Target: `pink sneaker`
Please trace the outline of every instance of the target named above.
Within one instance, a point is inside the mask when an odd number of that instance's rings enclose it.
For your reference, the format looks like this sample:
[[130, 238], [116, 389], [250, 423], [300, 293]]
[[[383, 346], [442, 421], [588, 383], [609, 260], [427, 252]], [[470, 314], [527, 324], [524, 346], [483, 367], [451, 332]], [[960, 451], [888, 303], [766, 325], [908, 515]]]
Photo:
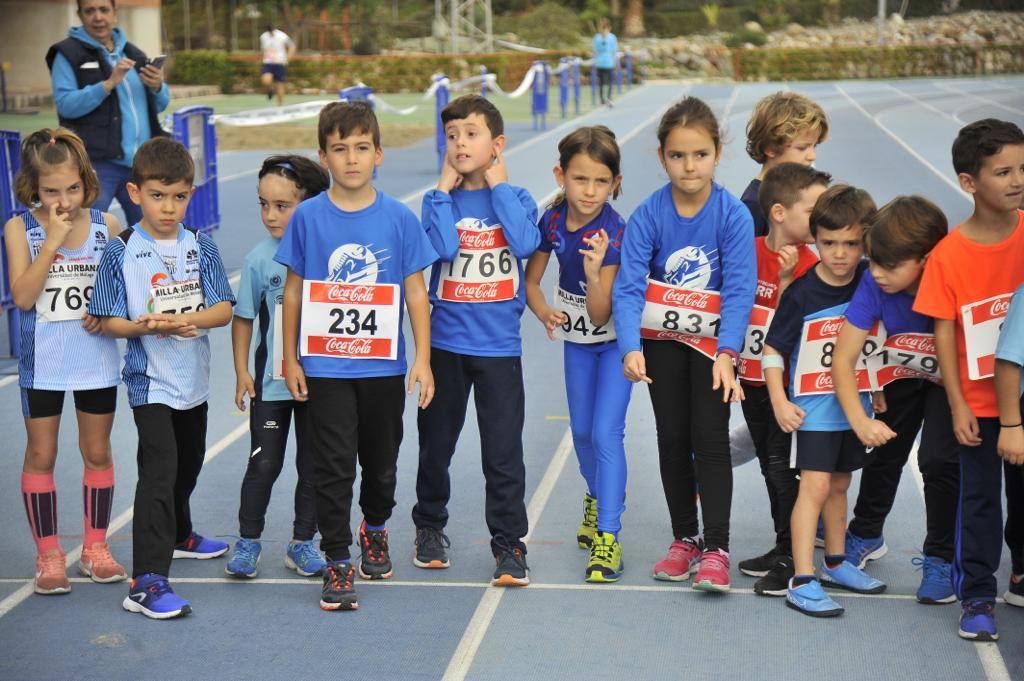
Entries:
[[699, 565], [692, 589], [722, 593], [730, 591], [729, 566], [729, 555], [724, 551], [720, 549], [712, 551], [706, 551], [701, 554]]
[[669, 581], [686, 581], [692, 572], [696, 571], [697, 565], [697, 560], [700, 555], [700, 548], [691, 541], [682, 541], [677, 539], [672, 542], [665, 558], [654, 565], [653, 574], [654, 579]]
[[127, 578], [125, 570], [111, 555], [108, 544], [104, 542], [98, 542], [83, 549], [78, 566], [79, 573], [90, 578], [96, 583], [108, 583], [121, 581]]
[[70, 591], [70, 583], [66, 574], [65, 554], [59, 549], [52, 549], [36, 557], [36, 575], [34, 581], [34, 592], [40, 594], [64, 594]]

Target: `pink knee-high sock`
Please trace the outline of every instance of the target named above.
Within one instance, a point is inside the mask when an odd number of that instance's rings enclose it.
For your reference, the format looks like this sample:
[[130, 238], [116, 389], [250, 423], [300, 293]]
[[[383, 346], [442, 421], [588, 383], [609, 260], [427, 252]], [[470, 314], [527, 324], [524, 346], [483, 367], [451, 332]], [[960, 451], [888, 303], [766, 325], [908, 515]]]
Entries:
[[84, 542], [84, 547], [89, 547], [96, 543], [106, 542], [107, 529], [110, 521], [114, 488], [114, 468], [112, 466], [104, 470], [97, 471], [85, 468], [83, 478]]
[[23, 472], [21, 480], [21, 489], [28, 519], [33, 538], [37, 546], [37, 551], [41, 554], [54, 549], [60, 550], [57, 527], [57, 503], [56, 492], [52, 473], [48, 474], [38, 474]]

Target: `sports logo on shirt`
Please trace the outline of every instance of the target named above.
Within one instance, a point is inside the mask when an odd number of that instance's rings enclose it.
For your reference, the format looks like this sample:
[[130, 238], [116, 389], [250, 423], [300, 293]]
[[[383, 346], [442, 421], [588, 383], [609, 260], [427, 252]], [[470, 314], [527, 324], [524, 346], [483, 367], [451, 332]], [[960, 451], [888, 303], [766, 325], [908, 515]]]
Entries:
[[377, 252], [372, 251], [371, 247], [353, 243], [348, 243], [334, 250], [329, 259], [326, 280], [334, 282], [347, 283], [376, 283], [379, 274], [383, 271], [382, 263], [389, 259], [389, 256], [381, 257], [387, 250], [383, 249]]
[[718, 249], [706, 252], [699, 246], [688, 246], [671, 254], [666, 261], [665, 270], [665, 282], [675, 286], [691, 289], [704, 289], [710, 282], [714, 268], [711, 261]]
[[271, 287], [279, 287], [282, 283], [282, 278], [276, 274], [271, 277], [270, 282]]

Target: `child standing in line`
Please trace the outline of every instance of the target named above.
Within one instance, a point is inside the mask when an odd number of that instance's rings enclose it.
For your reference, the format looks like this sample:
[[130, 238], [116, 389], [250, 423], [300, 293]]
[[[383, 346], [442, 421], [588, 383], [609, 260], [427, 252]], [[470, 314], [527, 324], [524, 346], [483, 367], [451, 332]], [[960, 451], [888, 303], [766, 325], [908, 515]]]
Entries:
[[176, 141], [160, 137], [145, 142], [135, 155], [128, 191], [134, 203], [142, 209], [142, 220], [110, 241], [100, 265], [88, 313], [100, 318], [104, 335], [128, 339], [123, 374], [138, 433], [138, 479], [134, 504], [133, 539], [133, 580], [122, 607], [155, 619], [168, 619], [191, 613], [191, 605], [173, 592], [167, 580], [172, 557], [207, 559], [222, 555], [228, 548], [226, 543], [202, 537], [193, 531], [188, 502], [205, 458], [210, 349], [208, 330], [229, 323], [234, 299], [215, 243], [209, 236], [181, 225], [193, 192], [194, 165], [188, 150]]
[[[862, 473], [856, 505], [845, 538], [846, 560], [860, 568], [888, 551], [881, 531], [896, 495], [902, 471], [919, 432], [923, 432], [917, 462], [923, 479], [927, 529], [921, 557], [913, 559], [921, 565], [922, 577], [916, 600], [927, 605], [955, 602], [951, 578], [959, 477], [957, 446], [950, 422], [948, 403], [937, 376], [932, 319], [911, 310], [928, 255], [949, 230], [946, 218], [936, 206], [922, 197], [903, 196], [890, 201], [869, 222], [865, 239], [870, 268], [864, 273], [845, 314], [846, 321], [839, 334], [833, 358], [832, 374], [836, 395], [859, 442], [875, 450]], [[874, 402], [875, 418], [862, 408], [855, 368], [871, 329], [881, 320], [889, 338], [871, 362], [870, 371], [889, 383], [877, 382]]]
[[749, 156], [761, 166], [760, 173], [748, 184], [740, 199], [749, 209], [753, 218], [756, 236], [767, 236], [769, 224], [768, 216], [759, 200], [760, 186], [767, 172], [779, 164], [793, 162], [808, 166], [812, 165], [816, 158], [816, 147], [827, 139], [829, 127], [827, 116], [818, 104], [803, 95], [790, 91], [780, 91], [763, 98], [756, 104], [746, 128], [747, 141], [746, 150]]
[[481, 442], [481, 454], [486, 486], [485, 515], [496, 565], [491, 584], [522, 587], [530, 583], [523, 538], [528, 532], [522, 438], [525, 415], [525, 400], [522, 371], [520, 321], [525, 305], [522, 259], [530, 257], [540, 242], [535, 202], [526, 190], [510, 184], [503, 154], [506, 142], [501, 114], [487, 99], [474, 94], [455, 99], [440, 113], [447, 140], [447, 153], [437, 187], [423, 196], [422, 225], [440, 257], [430, 277], [432, 345], [431, 365], [437, 384], [437, 400], [418, 417], [420, 448], [416, 488], [418, 500], [412, 512], [417, 531], [414, 565], [423, 568], [447, 568], [449, 541], [443, 531], [447, 523], [450, 494], [449, 467], [464, 421], [471, 388], [474, 392]]
[[[295, 489], [293, 537], [286, 550], [284, 565], [303, 576], [320, 575], [325, 564], [313, 540], [316, 530], [312, 464], [307, 435], [307, 411], [305, 403], [293, 400], [283, 379], [283, 346], [281, 342], [279, 317], [287, 269], [273, 259], [289, 221], [300, 202], [315, 197], [328, 188], [331, 179], [325, 169], [304, 156], [284, 155], [266, 158], [259, 173], [258, 193], [262, 219], [269, 235], [246, 256], [232, 326], [232, 342], [236, 376], [235, 404], [244, 412], [246, 395], [251, 401], [250, 422], [251, 451], [242, 485], [239, 513], [239, 540], [235, 543], [234, 554], [224, 569], [228, 575], [247, 578], [256, 578], [262, 548], [260, 540], [273, 485], [282, 469], [292, 415], [295, 419], [297, 484]], [[259, 321], [259, 338], [255, 353], [255, 379], [249, 372], [249, 354], [255, 319]]]
[[774, 416], [761, 365], [765, 336], [782, 293], [796, 280], [817, 264], [818, 258], [806, 244], [814, 242], [810, 231], [810, 214], [819, 196], [827, 189], [831, 176], [810, 166], [797, 163], [782, 163], [766, 172], [758, 195], [769, 223], [768, 235], [755, 238], [758, 278], [755, 306], [740, 363], [740, 374], [744, 395], [741, 405], [766, 485], [775, 532], [775, 544], [766, 554], [739, 562], [742, 574], [759, 578], [753, 588], [758, 595], [783, 597], [793, 574], [790, 517], [799, 487], [797, 472], [790, 464], [792, 434], [781, 431]]
[[[953, 229], [933, 251], [926, 264], [913, 309], [934, 318], [936, 351], [958, 443], [961, 477], [952, 583], [962, 606], [958, 635], [969, 640], [988, 641], [998, 639], [995, 615], [996, 577], [1002, 550], [1003, 521], [1001, 504], [1002, 462], [997, 449], [1001, 429], [993, 377], [997, 339], [1013, 293], [1024, 281], [1024, 213], [1019, 207], [1024, 187], [1024, 132], [1014, 123], [985, 118], [962, 128], [952, 146], [953, 166], [962, 189], [972, 195], [976, 207], [971, 217]], [[1011, 484], [1006, 487], [1010, 509], [1020, 510], [1021, 487]]]
[[[695, 572], [694, 589], [723, 592], [729, 590], [729, 527], [733, 480], [728, 424], [731, 403], [743, 398], [735, 370], [753, 304], [757, 278], [752, 223], [748, 209], [712, 179], [722, 148], [718, 123], [709, 107], [702, 100], [689, 96], [672, 106], [662, 118], [658, 128], [659, 158], [670, 181], [644, 201], [630, 217], [623, 241], [620, 270], [613, 293], [613, 315], [626, 378], [648, 384], [655, 416], [662, 481], [671, 518], [674, 539], [665, 558], [653, 567], [654, 578], [681, 582]], [[703, 543], [700, 538], [695, 493], [699, 484], [704, 528]]]
[[[541, 244], [526, 264], [527, 304], [547, 329], [550, 338], [561, 337], [564, 342], [564, 369], [573, 440], [581, 472], [588, 486], [584, 499], [584, 518], [577, 531], [578, 546], [591, 551], [584, 576], [588, 582], [616, 582], [622, 575], [622, 552], [619, 540], [626, 487], [625, 422], [632, 384], [624, 378], [611, 318], [611, 298], [625, 222], [608, 202], [609, 197], [617, 198], [621, 189], [620, 154], [613, 132], [604, 126], [581, 127], [559, 142], [559, 161], [553, 172], [562, 192], [540, 219]], [[551, 306], [546, 301], [540, 285], [552, 251], [559, 262], [559, 283]]]
[[1009, 606], [1024, 607], [1024, 427], [1021, 416], [1024, 411], [1024, 382], [1021, 375], [1024, 370], [1024, 284], [1014, 294], [996, 349], [995, 383], [1000, 422], [1000, 432], [997, 444], [998, 455], [1003, 458], [1007, 503], [1007, 515], [1005, 535], [1011, 558], [1011, 571], [1009, 587], [1004, 594], [1004, 600]]
[[[796, 431], [793, 467], [800, 470], [799, 492], [791, 514], [791, 529], [794, 569], [787, 593], [787, 606], [814, 617], [839, 616], [844, 610], [824, 592], [821, 584], [863, 593], [879, 593], [887, 587], [846, 561], [843, 542], [846, 524], [846, 493], [854, 471], [863, 466], [865, 451], [852, 431], [833, 392], [829, 370], [841, 319], [867, 265], [862, 260], [864, 223], [876, 209], [868, 192], [846, 185], [834, 185], [819, 197], [810, 216], [811, 231], [821, 260], [812, 270], [791, 284], [782, 297], [765, 341], [764, 372], [775, 416], [782, 431], [789, 433]], [[818, 518], [823, 516], [826, 548], [821, 583], [815, 576], [813, 564], [814, 543]], [[788, 395], [783, 380], [785, 355], [790, 356]], [[866, 393], [862, 400], [865, 411], [871, 407]]]
[[97, 268], [108, 243], [121, 230], [114, 216], [89, 208], [101, 191], [81, 138], [64, 128], [40, 130], [28, 136], [22, 144], [20, 169], [14, 183], [18, 202], [34, 208], [9, 220], [4, 227], [8, 277], [14, 304], [20, 309], [21, 353], [19, 359], [19, 380], [27, 438], [21, 488], [30, 527], [37, 548], [35, 593], [59, 594], [71, 591], [57, 530], [57, 500], [54, 477], [60, 421], [66, 390], [74, 393], [83, 466], [84, 540], [78, 571], [96, 582], [114, 582], [126, 579], [124, 568], [114, 560], [105, 541], [113, 503], [114, 475], [110, 438], [117, 397], [119, 359], [115, 340], [100, 335], [100, 321], [84, 310], [93, 290]]
[[[288, 268], [282, 315], [284, 374], [292, 399], [307, 403], [308, 435], [313, 461], [316, 518], [326, 559], [320, 605], [323, 610], [353, 610], [358, 608], [350, 550], [352, 539], [350, 520], [357, 461], [362, 475], [359, 501], [364, 517], [357, 534], [362, 553], [358, 571], [362, 579], [387, 579], [393, 575], [386, 525], [395, 504], [397, 458], [402, 438], [405, 395], [420, 383], [418, 406], [425, 409], [434, 394], [430, 367], [429, 306], [421, 271], [437, 258], [414, 214], [399, 202], [377, 190], [372, 183], [374, 170], [383, 160], [379, 125], [371, 107], [364, 102], [335, 102], [322, 109], [318, 125], [319, 156], [334, 180], [329, 190], [297, 206], [274, 259]], [[406, 389], [404, 377], [407, 369], [402, 324], [406, 306], [417, 346]]]

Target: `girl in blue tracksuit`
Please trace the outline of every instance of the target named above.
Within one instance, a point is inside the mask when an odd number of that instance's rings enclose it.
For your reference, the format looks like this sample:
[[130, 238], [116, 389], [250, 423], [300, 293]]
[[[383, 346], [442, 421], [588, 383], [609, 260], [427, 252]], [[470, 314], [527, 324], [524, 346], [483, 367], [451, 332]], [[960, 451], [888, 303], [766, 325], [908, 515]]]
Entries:
[[[576, 535], [580, 547], [591, 551], [585, 574], [588, 582], [611, 582], [619, 580], [622, 571], [621, 548], [618, 540], [624, 508], [626, 465], [624, 443], [625, 419], [632, 385], [623, 375], [611, 317], [611, 291], [617, 270], [625, 222], [606, 200], [620, 195], [620, 152], [613, 132], [604, 126], [581, 127], [559, 142], [559, 164], [553, 171], [562, 191], [540, 219], [541, 243], [526, 267], [527, 304], [548, 330], [549, 337], [564, 339], [565, 379], [573, 440], [581, 472], [587, 484], [583, 520]], [[559, 277], [550, 306], [541, 289], [541, 281], [552, 251], [559, 261]]]
[[[670, 513], [674, 538], [666, 557], [654, 566], [654, 578], [683, 582], [695, 571], [694, 589], [726, 592], [729, 588], [729, 521], [732, 492], [732, 474], [729, 436], [730, 401], [743, 399], [735, 371], [753, 304], [757, 277], [752, 218], [740, 201], [712, 180], [722, 147], [717, 120], [702, 100], [689, 96], [668, 109], [658, 127], [659, 157], [670, 181], [640, 204], [629, 220], [622, 246], [620, 269], [613, 294], [613, 317], [626, 378], [648, 383], [655, 416], [662, 479]], [[700, 538], [695, 493], [699, 486], [704, 528], [703, 542]]]

